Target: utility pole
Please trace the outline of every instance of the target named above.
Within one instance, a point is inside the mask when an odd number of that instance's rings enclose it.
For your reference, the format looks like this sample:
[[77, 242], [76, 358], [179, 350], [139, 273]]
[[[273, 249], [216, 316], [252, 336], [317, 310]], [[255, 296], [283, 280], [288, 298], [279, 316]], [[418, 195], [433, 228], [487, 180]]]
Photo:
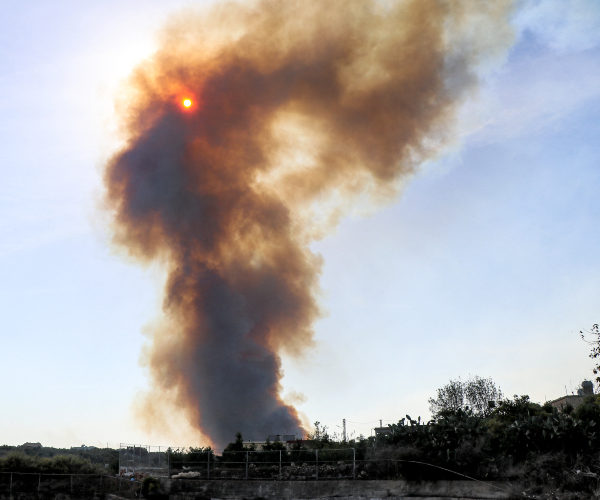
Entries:
[[382, 421], [380, 418], [380, 428], [383, 427]]
[[344, 417], [343, 422], [343, 439], [345, 443], [347, 441], [346, 424], [346, 420]]

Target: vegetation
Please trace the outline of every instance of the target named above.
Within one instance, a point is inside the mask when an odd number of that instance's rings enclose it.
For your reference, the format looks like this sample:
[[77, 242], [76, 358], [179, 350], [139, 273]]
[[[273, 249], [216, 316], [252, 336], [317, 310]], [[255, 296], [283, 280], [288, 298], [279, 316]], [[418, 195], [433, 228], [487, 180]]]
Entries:
[[168, 498], [168, 496], [162, 491], [160, 483], [158, 479], [150, 476], [143, 478], [139, 493], [142, 498], [158, 498], [156, 499]]
[[471, 413], [482, 418], [488, 415], [497, 404], [503, 400], [503, 395], [501, 391], [490, 378], [483, 378], [476, 376], [465, 381], [457, 380], [451, 380], [448, 384], [437, 390], [437, 399], [431, 398], [428, 401], [430, 405], [430, 410], [434, 418], [441, 415], [445, 412], [455, 412], [459, 410]]
[[38, 459], [60, 457], [58, 456], [66, 457], [79, 458], [84, 460], [95, 466], [97, 470], [117, 472], [118, 468], [119, 450], [108, 448], [96, 448], [83, 450], [77, 449], [65, 449], [49, 447], [33, 448], [28, 448], [4, 445], [0, 447], [0, 459], [16, 453], [26, 457]]
[[[436, 398], [428, 399], [434, 416], [429, 422], [407, 416], [389, 427], [388, 434], [345, 440], [317, 421], [304, 440], [298, 440], [291, 447], [279, 441], [266, 441], [258, 450], [256, 445], [245, 443], [239, 431], [218, 457], [210, 447], [191, 447], [186, 450], [166, 450], [172, 471], [213, 471], [221, 477], [300, 477], [315, 473], [316, 461], [328, 477], [356, 477], [364, 479], [403, 478], [410, 480], [460, 479], [465, 476], [482, 480], [497, 480], [519, 485], [520, 492], [541, 497], [584, 498], [600, 490], [600, 395], [588, 395], [577, 408], [567, 405], [560, 411], [549, 403], [542, 405], [533, 402], [525, 395], [505, 399], [492, 380], [475, 376], [465, 381], [455, 380], [437, 390]], [[109, 471], [117, 473], [119, 451], [110, 449], [70, 450], [1, 446], [0, 451], [0, 472], [29, 472], [49, 474], [95, 474]], [[143, 497], [163, 495], [155, 478], [145, 478], [140, 488]], [[600, 358], [600, 330], [596, 324], [591, 330], [599, 337], [592, 343], [592, 358]], [[594, 372], [600, 373], [600, 364]]]
[[185, 449], [176, 451], [169, 448], [165, 453], [165, 457], [170, 463], [180, 467], [186, 466], [187, 467], [200, 463], [215, 462], [215, 457], [214, 452], [210, 446], [208, 447], [191, 447], [186, 450]]
[[106, 473], [104, 466], [93, 464], [87, 459], [81, 457], [70, 455], [56, 455], [51, 458], [27, 455], [21, 451], [13, 451], [0, 458], [0, 472], [19, 472], [53, 474], [97, 474]]
[[[591, 345], [591, 353], [589, 354], [589, 358], [596, 359], [600, 358], [600, 324], [593, 324], [589, 332], [584, 332], [594, 337], [596, 337], [592, 340], [586, 340], [585, 335], [583, 331], [580, 331], [581, 337], [584, 341]], [[597, 365], [593, 368], [593, 372], [596, 376], [596, 382], [600, 383], [600, 364], [596, 364]]]
[[[600, 464], [600, 395], [589, 396], [576, 409], [566, 406], [562, 412], [548, 403], [542, 405], [532, 402], [528, 396], [515, 396], [511, 399], [500, 399], [501, 394], [490, 379], [473, 378], [463, 384], [463, 402], [454, 406], [439, 404], [433, 419], [427, 422], [407, 416], [389, 427], [389, 433], [376, 436], [345, 441], [335, 434], [331, 435], [326, 427], [317, 422], [305, 441], [298, 441], [292, 450], [284, 450], [283, 443], [265, 443], [264, 450], [282, 450], [282, 459], [285, 466], [300, 462], [315, 465], [315, 449], [319, 450], [319, 462], [341, 464], [351, 458], [342, 448], [353, 448], [357, 461], [358, 477], [368, 479], [401, 477], [411, 480], [461, 479], [466, 476], [482, 480], [497, 480], [519, 485], [520, 490], [541, 497], [560, 494], [564, 498], [585, 498], [598, 488]], [[261, 462], [267, 454], [259, 455], [255, 449], [244, 448], [242, 436], [238, 433], [236, 441], [227, 446], [227, 452], [248, 451], [252, 463]], [[445, 397], [451, 394], [446, 385], [437, 395], [437, 402], [458, 400]], [[480, 392], [475, 398], [466, 388], [471, 384]], [[494, 406], [472, 403], [486, 401], [494, 401]], [[222, 459], [216, 461], [229, 459], [224, 451]], [[455, 390], [457, 383], [451, 381], [451, 385]]]

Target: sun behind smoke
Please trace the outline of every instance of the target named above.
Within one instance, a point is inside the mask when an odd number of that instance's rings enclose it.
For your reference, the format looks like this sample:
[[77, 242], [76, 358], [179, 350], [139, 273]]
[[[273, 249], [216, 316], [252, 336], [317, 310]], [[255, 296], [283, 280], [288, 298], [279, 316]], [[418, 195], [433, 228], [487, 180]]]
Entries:
[[127, 87], [128, 105], [121, 111], [129, 140], [107, 163], [104, 175], [106, 207], [114, 217], [114, 241], [143, 262], [159, 261], [167, 267], [162, 314], [143, 357], [153, 384], [145, 399], [136, 402], [141, 423], [159, 432], [180, 427], [170, 415], [184, 416], [196, 432], [191, 439], [222, 448], [240, 431], [246, 439], [260, 440], [275, 433], [303, 435], [303, 420], [291, 403], [282, 399], [282, 354], [298, 358], [315, 345], [313, 324], [324, 314], [319, 303], [322, 259], [310, 245], [333, 228], [363, 198], [375, 207], [391, 201], [424, 161], [431, 160], [455, 137], [454, 120], [460, 104], [477, 87], [477, 64], [513, 41], [509, 20], [515, 0], [326, 0], [251, 0], [217, 4], [209, 13], [186, 11], [170, 20], [157, 53], [135, 70]]

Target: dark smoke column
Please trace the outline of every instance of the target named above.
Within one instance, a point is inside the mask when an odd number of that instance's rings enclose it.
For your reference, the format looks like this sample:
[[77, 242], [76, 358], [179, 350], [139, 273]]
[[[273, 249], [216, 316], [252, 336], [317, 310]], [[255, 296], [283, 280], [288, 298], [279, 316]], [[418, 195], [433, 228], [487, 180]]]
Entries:
[[[279, 395], [282, 372], [279, 352], [299, 357], [313, 345], [313, 325], [320, 313], [316, 298], [321, 259], [310, 252], [309, 244], [329, 232], [357, 198], [380, 204], [394, 199], [403, 181], [424, 160], [431, 157], [452, 137], [452, 120], [456, 107], [477, 81], [471, 69], [491, 47], [504, 46], [511, 35], [506, 23], [511, 2], [417, 0], [386, 3], [364, 0], [303, 1], [269, 0], [242, 4], [226, 3], [205, 14], [186, 14], [172, 19], [164, 32], [160, 51], [133, 73], [120, 109], [128, 144], [112, 158], [105, 170], [106, 206], [113, 216], [114, 242], [142, 262], [160, 261], [168, 270], [161, 324], [156, 326], [146, 359], [154, 386], [142, 410], [150, 427], [164, 425], [156, 406], [169, 404], [219, 448], [241, 431], [245, 438], [262, 439], [269, 433], [302, 431], [295, 409], [283, 403]], [[485, 25], [485, 44], [474, 27], [475, 20]], [[490, 45], [489, 32], [495, 33], [495, 44]], [[188, 109], [182, 105], [185, 98], [193, 103]]]

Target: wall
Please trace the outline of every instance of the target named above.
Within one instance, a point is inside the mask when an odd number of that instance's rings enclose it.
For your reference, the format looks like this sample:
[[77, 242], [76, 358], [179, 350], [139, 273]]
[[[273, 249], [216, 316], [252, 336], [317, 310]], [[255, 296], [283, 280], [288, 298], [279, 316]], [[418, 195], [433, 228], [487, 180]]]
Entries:
[[575, 408], [582, 404], [586, 396], [572, 395], [567, 395], [550, 402], [552, 406], [557, 408], [561, 412], [563, 407], [567, 404], [571, 404]]
[[[162, 489], [170, 493], [167, 500], [206, 500], [211, 499], [234, 500], [250, 500], [260, 498], [270, 500], [392, 500], [410, 498], [422, 500], [488, 500], [513, 498], [505, 489], [504, 484], [495, 484], [500, 490], [481, 483], [470, 481], [409, 482], [397, 480], [317, 481], [281, 481], [183, 480], [175, 480], [161, 478]], [[81, 496], [54, 492], [46, 492], [38, 493], [30, 492], [26, 493], [0, 494], [0, 500], [80, 500], [84, 498], [91, 500], [124, 500], [120, 494], [92, 495]], [[130, 493], [129, 498], [135, 497]]]
[[355, 500], [360, 498], [392, 500], [396, 498], [419, 497], [423, 500], [427, 498], [462, 499], [500, 499], [511, 498], [503, 485], [494, 485], [503, 490], [473, 481], [443, 481], [418, 483], [398, 480], [316, 481], [237, 481], [219, 480], [215, 481], [199, 480], [173, 480], [165, 478], [161, 482], [164, 490], [170, 492], [170, 500], [188, 500], [192, 498], [231, 499], [253, 499], [259, 497], [276, 500], [315, 499], [328, 499], [343, 500], [351, 497]]

